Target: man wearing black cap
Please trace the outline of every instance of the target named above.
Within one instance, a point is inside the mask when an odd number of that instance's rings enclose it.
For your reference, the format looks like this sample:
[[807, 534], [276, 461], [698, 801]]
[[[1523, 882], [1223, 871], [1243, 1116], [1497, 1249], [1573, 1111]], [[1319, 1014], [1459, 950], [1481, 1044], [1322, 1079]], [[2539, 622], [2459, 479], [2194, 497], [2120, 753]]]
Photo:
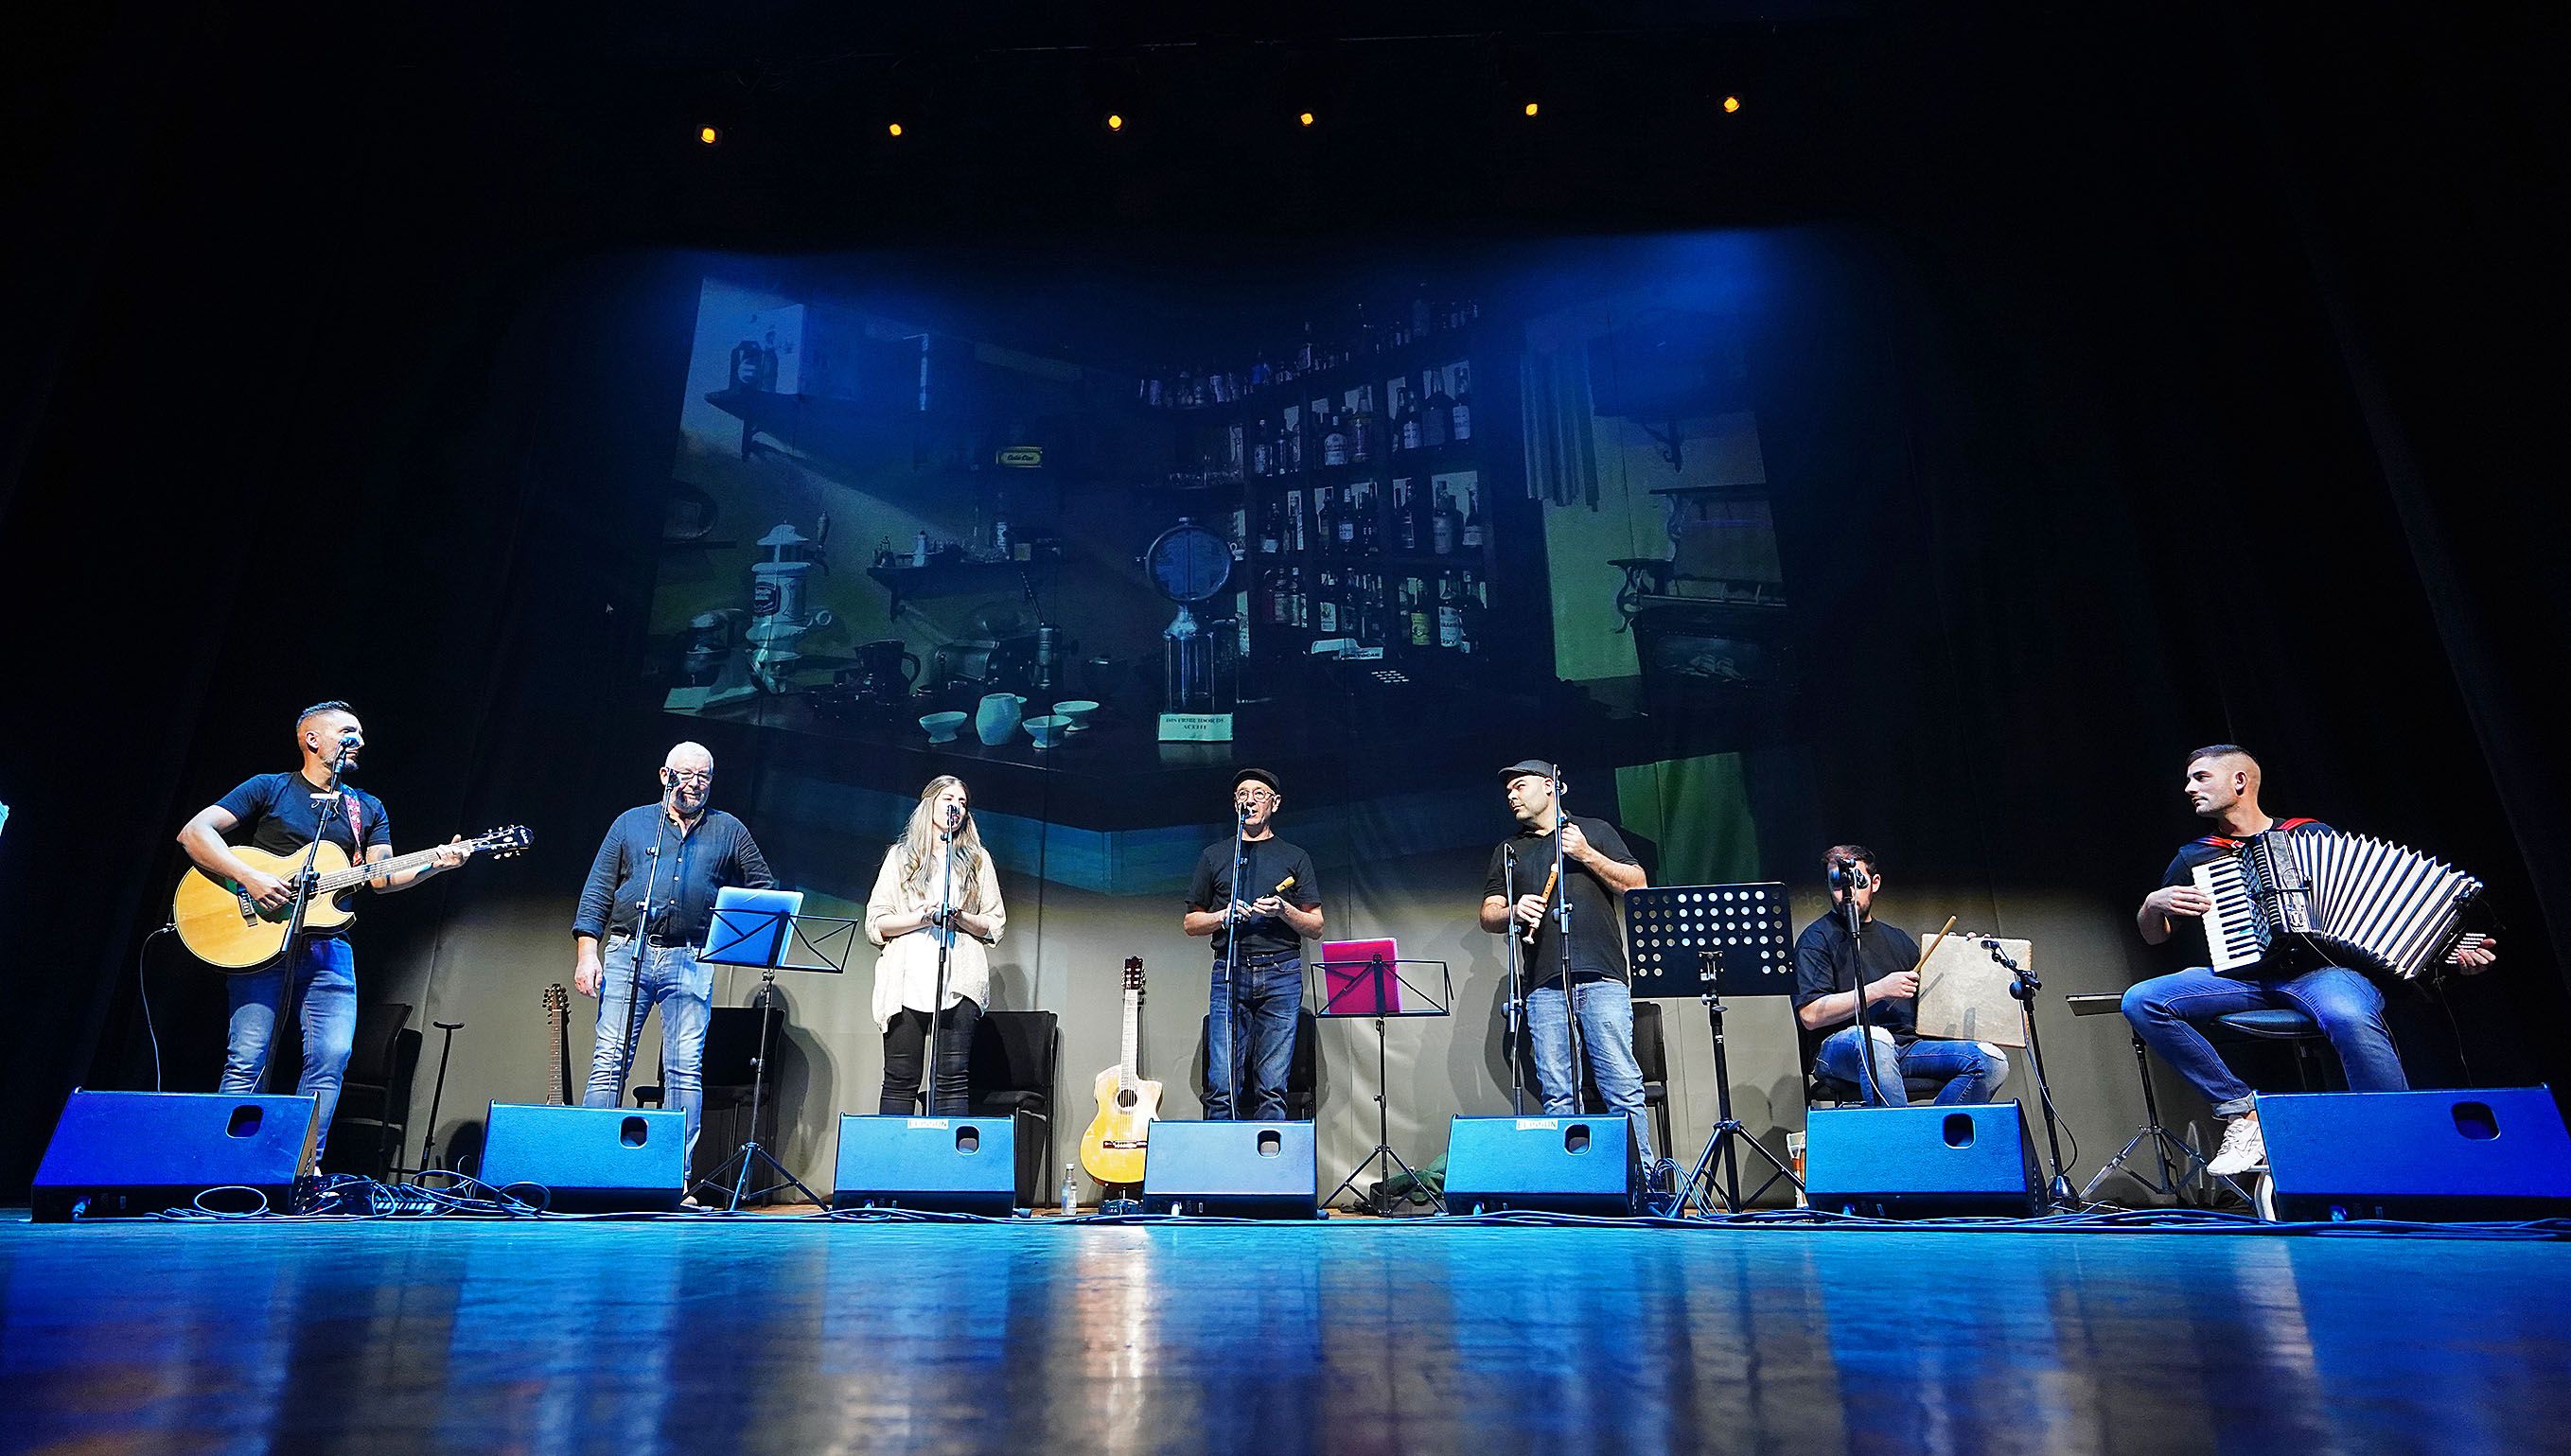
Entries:
[[1238, 837], [1209, 845], [1199, 860], [1182, 922], [1186, 934], [1213, 937], [1214, 964], [1209, 1023], [1207, 1120], [1230, 1120], [1243, 1108], [1256, 1121], [1282, 1120], [1302, 992], [1301, 941], [1322, 936], [1324, 923], [1310, 858], [1302, 848], [1275, 836], [1272, 820], [1283, 802], [1277, 777], [1265, 769], [1247, 768], [1236, 775], [1233, 788]]
[[1519, 832], [1493, 849], [1479, 919], [1485, 931], [1518, 935], [1527, 987], [1526, 1028], [1546, 1114], [1572, 1115], [1579, 1069], [1573, 1065], [1563, 974], [1565, 959], [1556, 908], [1567, 898], [1572, 914], [1570, 944], [1571, 992], [1592, 1076], [1609, 1107], [1630, 1117], [1646, 1163], [1652, 1162], [1641, 1072], [1633, 1047], [1633, 1013], [1617, 896], [1647, 884], [1646, 874], [1612, 823], [1590, 816], [1560, 815], [1562, 883], [1554, 883], [1557, 768], [1532, 758], [1499, 770]]

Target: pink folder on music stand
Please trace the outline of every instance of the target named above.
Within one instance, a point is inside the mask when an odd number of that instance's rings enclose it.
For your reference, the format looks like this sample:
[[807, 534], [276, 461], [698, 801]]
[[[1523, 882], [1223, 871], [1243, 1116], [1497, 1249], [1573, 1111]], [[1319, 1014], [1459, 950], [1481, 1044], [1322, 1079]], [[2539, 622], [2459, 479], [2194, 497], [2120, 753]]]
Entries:
[[[1324, 971], [1322, 1015], [1367, 1016], [1401, 1014], [1400, 982], [1397, 977], [1398, 952], [1394, 939], [1382, 938], [1333, 942], [1323, 941], [1321, 961]], [[1379, 977], [1372, 963], [1378, 955], [1384, 965]]]

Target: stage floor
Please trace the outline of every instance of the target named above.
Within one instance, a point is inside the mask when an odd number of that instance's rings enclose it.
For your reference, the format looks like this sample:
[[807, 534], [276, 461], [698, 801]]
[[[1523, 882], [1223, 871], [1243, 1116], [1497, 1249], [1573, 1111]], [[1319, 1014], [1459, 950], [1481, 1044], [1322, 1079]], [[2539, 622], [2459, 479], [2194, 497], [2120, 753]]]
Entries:
[[1882, 1451], [2539, 1451], [2571, 1444], [2571, 1244], [2206, 1233], [2016, 1233], [1865, 1229], [1489, 1227], [1409, 1221], [1240, 1227], [865, 1225], [713, 1219], [671, 1223], [0, 1224], [0, 1451], [716, 1451], [1296, 1452]]

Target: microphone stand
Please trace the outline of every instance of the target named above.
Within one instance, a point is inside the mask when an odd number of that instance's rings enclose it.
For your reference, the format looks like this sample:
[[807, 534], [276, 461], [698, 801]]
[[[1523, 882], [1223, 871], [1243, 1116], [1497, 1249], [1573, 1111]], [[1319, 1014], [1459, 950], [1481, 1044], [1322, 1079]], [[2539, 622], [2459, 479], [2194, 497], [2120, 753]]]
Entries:
[[2073, 1198], [2062, 1159], [2057, 1119], [2050, 1093], [2033, 1007], [2033, 995], [2042, 988], [2037, 974], [2008, 956], [1996, 938], [1986, 937], [1981, 941], [1994, 962], [2009, 970], [2015, 976], [2009, 994], [2020, 1002], [2041, 1110], [2045, 1121], [2051, 1177], [2047, 1186], [2048, 1203], [2058, 1211], [2075, 1211], [2079, 1203]]
[[1240, 997], [1239, 911], [1242, 880], [1246, 866], [1246, 830], [1250, 809], [1236, 804], [1236, 838], [1231, 880], [1225, 914], [1227, 989], [1219, 1007], [1210, 1003], [1210, 1014], [1223, 1017], [1227, 1053], [1222, 1073], [1226, 1090], [1226, 1104], [1234, 1121], [1242, 1117], [1235, 1069], [1242, 1051], [1235, 1040], [1239, 1032], [1232, 1013]]
[[1564, 851], [1564, 831], [1567, 821], [1563, 800], [1563, 785], [1557, 763], [1550, 773], [1552, 809], [1556, 822], [1553, 832], [1553, 870], [1559, 898], [1555, 908], [1567, 1022], [1570, 1065], [1569, 1082], [1573, 1116], [1583, 1115], [1582, 1088], [1586, 1072], [1584, 1041], [1573, 974], [1571, 944], [1572, 916], [1570, 886]]
[[1833, 876], [1842, 878], [1842, 897], [1840, 908], [1845, 918], [1851, 944], [1854, 1023], [1859, 1033], [1861, 1077], [1869, 1106], [1892, 1106], [1883, 1096], [1874, 1058], [1870, 1027], [1866, 1017], [1867, 1001], [1861, 939], [1863, 912], [1856, 902], [1855, 891], [1866, 886], [1859, 881], [1863, 871], [1852, 861], [1842, 861], [1832, 867]]
[[941, 858], [940, 897], [935, 924], [937, 932], [937, 958], [925, 1048], [926, 1058], [923, 1075], [922, 1106], [927, 1116], [936, 1117], [937, 1056], [939, 1048], [939, 1023], [948, 981], [951, 951], [955, 930], [953, 915], [954, 824], [942, 813], [940, 817]]
[[[344, 736], [328, 765], [327, 801], [316, 808], [314, 833], [304, 847], [302, 863], [295, 876], [293, 896], [278, 959], [280, 982], [278, 1004], [271, 1026], [264, 1062], [254, 1092], [271, 1086], [279, 1063], [279, 1039], [285, 1028], [292, 1028], [296, 1037], [298, 1066], [301, 1059], [300, 997], [296, 990], [295, 958], [304, 940], [304, 922], [316, 881], [317, 850], [332, 816], [340, 808], [340, 783], [352, 742]], [[359, 843], [351, 860], [362, 862], [365, 848]], [[318, 1131], [325, 1141], [328, 1131], [326, 1127]], [[295, 776], [311, 789], [298, 770]]]
[[[628, 976], [628, 1012], [618, 1067], [615, 1106], [623, 1107], [644, 1016], [640, 1000], [640, 980], [645, 960], [649, 957], [657, 883], [676, 786], [669, 787], [658, 807], [655, 842], [648, 856], [651, 861], [637, 926], [635, 952]], [[663, 1106], [667, 1107], [668, 1097], [666, 1086], [663, 1091]]]
[[1508, 951], [1508, 985], [1504, 1015], [1510, 1066], [1513, 1116], [1524, 1116], [1524, 1065], [1528, 1048], [1524, 1039], [1524, 937], [1512, 911], [1517, 901], [1516, 881], [1517, 847], [1512, 843], [1504, 857], [1504, 888], [1507, 904], [1513, 908], [1504, 930]]

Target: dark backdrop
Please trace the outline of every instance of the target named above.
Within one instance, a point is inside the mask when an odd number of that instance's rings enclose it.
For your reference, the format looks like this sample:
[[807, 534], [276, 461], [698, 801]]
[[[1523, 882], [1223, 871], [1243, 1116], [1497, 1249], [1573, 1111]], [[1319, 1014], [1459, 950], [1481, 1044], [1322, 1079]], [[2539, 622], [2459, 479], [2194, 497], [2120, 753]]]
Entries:
[[[2410, 1044], [2469, 1051], [2474, 1081], [2560, 1080], [2560, 789], [2536, 701], [2557, 660], [2545, 571], [2557, 535], [2547, 411], [2560, 392], [2560, 231], [2540, 206], [2561, 182], [2560, 19], [2531, 11], [2313, 30], [2180, 8], [2118, 27], [1833, 9], [1761, 28], [1717, 20], [1620, 34], [1499, 37], [1374, 92], [1382, 46], [1341, 49], [1345, 104], [1431, 154], [1383, 207], [1314, 206], [1386, 153], [1378, 134], [1318, 144], [1174, 123], [1275, 79], [1253, 29], [1134, 61], [1162, 126], [1120, 153], [1081, 120], [1103, 84], [1075, 58], [1009, 61], [1005, 88], [911, 153], [861, 147], [848, 77], [793, 65], [849, 37], [796, 35], [792, 10], [718, 36], [644, 18], [613, 38], [454, 10], [433, 31], [356, 35], [298, 17], [140, 6], [65, 17], [14, 60], [12, 136], [38, 143], [11, 240], [9, 376], [0, 436], [0, 598], [20, 649], [0, 730], [0, 982], [9, 999], [0, 1195], [22, 1190], [67, 1087], [149, 1079], [132, 983], [178, 861], [176, 823], [247, 770], [280, 762], [291, 708], [326, 695], [359, 702], [375, 741], [367, 771], [407, 845], [510, 818], [587, 824], [639, 791], [615, 765], [656, 757], [667, 732], [630, 692], [696, 271], [674, 243], [776, 248], [1073, 233], [1149, 246], [1220, 246], [1225, 232], [1547, 234], [1802, 222], [1834, 224], [1795, 286], [1810, 324], [1774, 363], [1773, 388], [1840, 403], [1778, 423], [1777, 473], [1835, 483], [1779, 507], [1803, 618], [1813, 827], [1863, 821], [1944, 876], [2139, 895], [2188, 826], [2174, 790], [2184, 748], [2220, 736], [2258, 744], [2272, 765], [2272, 804], [2451, 854], [2488, 878], [2508, 920], [2506, 968], [2456, 996], [2461, 1033]], [[370, 957], [424, 936], [472, 880], [456, 876], [370, 916]], [[553, 838], [518, 872], [566, 882], [588, 847]], [[1548, 87], [1545, 132], [1505, 127], [1512, 87]], [[1000, 68], [946, 48], [937, 73], [962, 92]], [[220, 990], [201, 982], [160, 1013], [201, 1027]], [[683, 134], [719, 109], [731, 140], [701, 156]], [[1728, 131], [1706, 102], [1735, 86], [1751, 103]], [[729, 765], [764, 749], [716, 740]]]

